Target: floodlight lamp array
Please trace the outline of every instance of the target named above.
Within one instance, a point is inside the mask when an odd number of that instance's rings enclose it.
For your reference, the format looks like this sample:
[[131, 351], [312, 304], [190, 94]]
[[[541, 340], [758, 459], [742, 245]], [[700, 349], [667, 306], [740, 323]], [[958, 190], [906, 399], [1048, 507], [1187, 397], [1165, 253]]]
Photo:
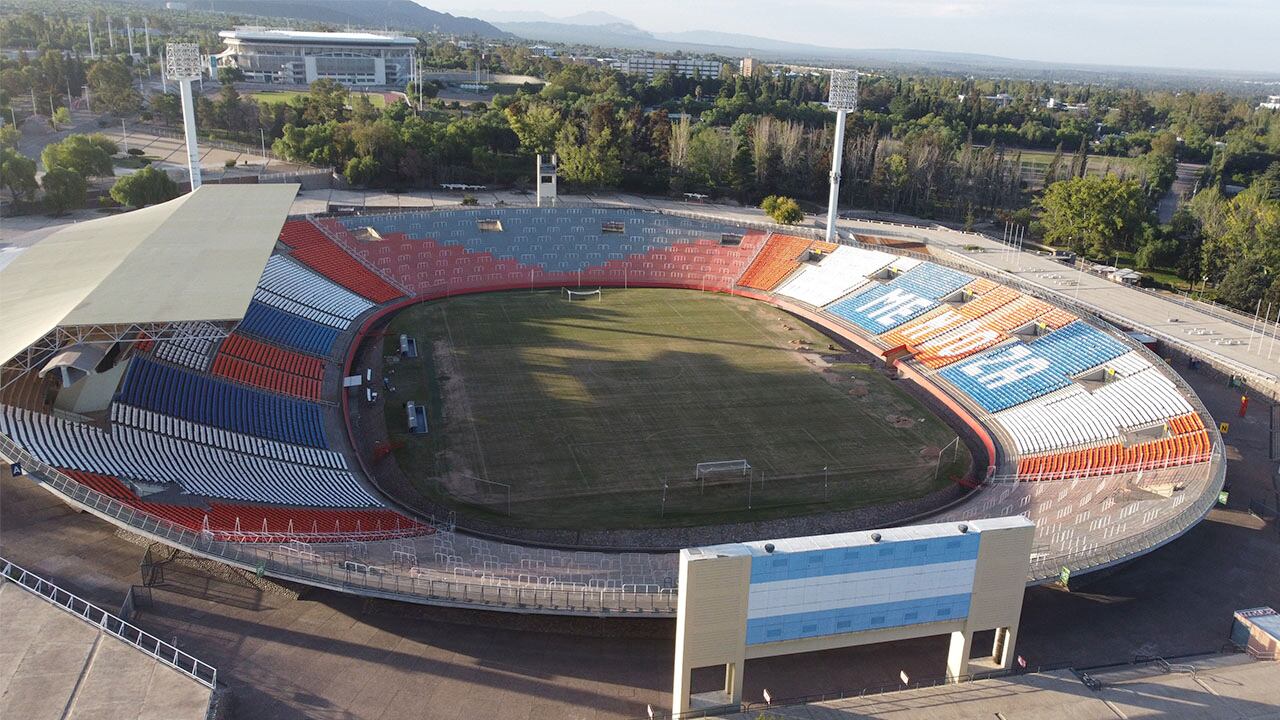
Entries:
[[193, 80], [201, 77], [202, 63], [198, 45], [194, 43], [170, 43], [166, 46], [165, 69], [166, 77], [174, 81]]
[[829, 89], [829, 107], [833, 110], [856, 110], [858, 101], [858, 71], [846, 70], [832, 70]]

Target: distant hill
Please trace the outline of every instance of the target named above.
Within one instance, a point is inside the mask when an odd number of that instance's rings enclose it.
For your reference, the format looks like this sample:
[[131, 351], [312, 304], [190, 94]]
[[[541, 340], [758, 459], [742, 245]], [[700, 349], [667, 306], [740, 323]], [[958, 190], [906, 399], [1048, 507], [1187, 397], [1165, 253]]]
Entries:
[[501, 13], [490, 12], [485, 14], [496, 27], [525, 39], [625, 52], [676, 52], [733, 57], [752, 56], [767, 63], [774, 61], [822, 66], [836, 65], [894, 70], [1019, 77], [1063, 81], [1105, 82], [1119, 78], [1146, 80], [1144, 84], [1161, 85], [1171, 82], [1179, 86], [1200, 85], [1199, 79], [1212, 84], [1223, 81], [1275, 79], [1269, 74], [1232, 71], [1053, 63], [971, 53], [907, 49], [860, 49], [827, 47], [742, 34], [702, 30], [660, 33], [646, 31], [626, 21], [606, 24], [579, 24], [559, 21], [505, 21]]
[[[485, 21], [469, 17], [460, 17], [432, 10], [408, 0], [188, 0], [186, 4], [189, 9], [241, 15], [291, 19], [332, 25], [340, 28], [348, 26], [369, 29], [385, 28], [391, 30], [431, 32], [468, 36], [507, 38], [511, 36]], [[150, 4], [163, 5], [163, 0], [154, 0]]]

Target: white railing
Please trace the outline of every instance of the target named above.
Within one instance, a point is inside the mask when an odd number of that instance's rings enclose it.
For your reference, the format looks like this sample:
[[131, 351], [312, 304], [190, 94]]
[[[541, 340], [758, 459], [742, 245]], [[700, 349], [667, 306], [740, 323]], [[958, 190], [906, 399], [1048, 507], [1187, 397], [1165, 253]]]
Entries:
[[4, 580], [8, 580], [109, 634], [135, 647], [148, 655], [190, 677], [210, 689], [214, 689], [217, 681], [217, 672], [215, 668], [144, 631], [116, 616], [5, 559], [0, 557], [0, 573]]

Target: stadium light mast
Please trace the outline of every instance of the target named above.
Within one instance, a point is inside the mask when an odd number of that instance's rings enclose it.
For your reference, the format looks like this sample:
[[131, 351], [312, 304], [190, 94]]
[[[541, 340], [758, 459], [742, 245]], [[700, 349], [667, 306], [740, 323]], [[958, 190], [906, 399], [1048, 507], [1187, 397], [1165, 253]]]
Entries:
[[825, 239], [829, 242], [835, 241], [838, 210], [838, 198], [841, 176], [846, 120], [848, 112], [857, 109], [858, 95], [858, 72], [849, 70], [831, 70], [828, 107], [836, 112], [836, 123], [830, 177], [830, 186]]
[[197, 141], [194, 106], [192, 94], [192, 81], [198, 78], [201, 72], [201, 60], [198, 45], [193, 43], [168, 43], [166, 47], [165, 60], [165, 75], [179, 84], [180, 89], [191, 191], [201, 186], [200, 162]]

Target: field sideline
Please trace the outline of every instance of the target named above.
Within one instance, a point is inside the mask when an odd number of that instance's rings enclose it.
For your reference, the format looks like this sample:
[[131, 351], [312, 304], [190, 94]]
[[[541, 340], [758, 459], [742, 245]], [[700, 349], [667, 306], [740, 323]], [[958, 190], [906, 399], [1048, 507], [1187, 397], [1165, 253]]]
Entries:
[[[383, 354], [394, 355], [402, 331], [416, 337], [421, 357], [385, 366], [395, 391], [385, 410], [399, 465], [425, 496], [499, 522], [532, 527], [607, 528], [712, 524], [851, 508], [921, 496], [947, 485], [970, 464], [964, 444], [947, 449], [939, 469], [939, 452], [956, 438], [953, 431], [879, 372], [851, 358], [820, 332], [768, 304], [736, 297], [682, 290], [605, 289], [599, 298], [570, 302], [558, 291], [491, 293], [411, 306], [391, 321]], [[696, 462], [748, 459], [754, 471], [695, 479]], [[405, 435], [404, 401], [427, 402], [429, 434]]]

